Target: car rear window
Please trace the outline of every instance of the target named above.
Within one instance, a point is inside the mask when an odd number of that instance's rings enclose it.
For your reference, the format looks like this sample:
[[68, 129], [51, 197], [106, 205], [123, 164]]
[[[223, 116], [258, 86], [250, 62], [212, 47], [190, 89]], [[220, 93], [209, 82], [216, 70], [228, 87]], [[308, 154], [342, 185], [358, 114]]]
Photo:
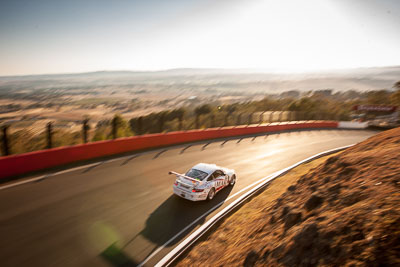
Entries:
[[208, 174], [205, 172], [195, 169], [190, 169], [185, 175], [192, 178], [199, 180], [202, 180], [206, 178]]

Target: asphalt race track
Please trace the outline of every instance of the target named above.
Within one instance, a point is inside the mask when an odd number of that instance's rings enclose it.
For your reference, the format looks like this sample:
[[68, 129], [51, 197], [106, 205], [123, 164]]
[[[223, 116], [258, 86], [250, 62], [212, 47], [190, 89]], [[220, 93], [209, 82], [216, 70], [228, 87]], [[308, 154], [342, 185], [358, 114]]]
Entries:
[[[372, 131], [342, 130], [318, 130], [296, 131], [251, 137], [229, 139], [178, 146], [128, 156], [77, 168], [14, 187], [0, 189], [0, 266], [122, 266], [121, 262], [129, 262], [125, 266], [135, 266], [141, 263], [150, 255], [144, 266], [152, 266], [173, 248], [181, 240], [219, 210], [248, 189], [247, 187], [263, 177], [322, 151], [359, 142], [376, 133]], [[198, 162], [213, 163], [235, 169], [238, 179], [235, 186], [221, 190], [211, 202], [192, 202], [172, 196], [172, 186], [175, 176], [167, 175], [168, 171], [184, 172]], [[214, 212], [206, 213], [215, 206]], [[177, 235], [186, 226], [186, 231]]]

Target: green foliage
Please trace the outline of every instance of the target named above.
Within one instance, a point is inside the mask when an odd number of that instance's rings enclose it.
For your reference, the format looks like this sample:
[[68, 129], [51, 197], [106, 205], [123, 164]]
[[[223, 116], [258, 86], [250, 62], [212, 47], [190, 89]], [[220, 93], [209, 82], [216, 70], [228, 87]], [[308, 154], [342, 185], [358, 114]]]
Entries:
[[[44, 131], [38, 134], [35, 134], [30, 131], [24, 130], [20, 130], [9, 135], [10, 145], [10, 149], [12, 154], [17, 154], [35, 151], [40, 150], [47, 148], [47, 135]], [[52, 143], [53, 147], [67, 146], [71, 145], [75, 145], [81, 143], [82, 138], [81, 133], [77, 132], [70, 132], [63, 130], [55, 129], [57, 130], [53, 130], [52, 137]]]
[[390, 102], [395, 105], [400, 106], [400, 89], [397, 90], [397, 91], [393, 93], [390, 97]]
[[[117, 129], [117, 138], [124, 137], [132, 136], [133, 134], [133, 133], [128, 122], [120, 115], [119, 114], [115, 114], [113, 120], [115, 122]], [[107, 135], [108, 139], [110, 139], [114, 136], [112, 136], [112, 131]]]
[[114, 120], [117, 128], [117, 138], [124, 137], [128, 137], [134, 135], [134, 133], [131, 128], [129, 122], [124, 119], [121, 115], [117, 114], [115, 114], [112, 120], [110, 120], [100, 121], [97, 125], [92, 138], [92, 141], [94, 141], [109, 140], [113, 138], [112, 125], [112, 123]]
[[53, 147], [67, 146], [74, 145], [81, 143], [82, 143], [82, 136], [80, 132], [71, 132], [73, 133], [63, 130], [57, 130], [53, 132], [52, 139]]
[[[97, 126], [90, 133], [92, 141], [98, 141], [112, 139], [112, 121], [114, 120], [117, 127], [117, 138], [151, 133], [175, 131], [180, 130], [188, 130], [197, 128], [205, 128], [244, 124], [248, 123], [250, 118], [252, 123], [258, 123], [261, 113], [265, 111], [276, 111], [266, 116], [276, 122], [281, 111], [287, 111], [280, 119], [287, 120], [289, 110], [291, 119], [304, 120], [312, 119], [349, 120], [352, 106], [358, 104], [387, 104], [400, 105], [400, 81], [392, 86], [397, 90], [393, 92], [386, 90], [373, 91], [362, 93], [356, 91], [338, 92], [333, 95], [332, 90], [321, 90], [317, 92], [308, 92], [304, 97], [297, 99], [290, 97], [280, 97], [266, 96], [263, 100], [222, 105], [217, 101], [195, 107], [183, 107], [168, 111], [164, 111], [134, 118], [127, 121], [117, 113], [112, 120], [105, 120], [98, 122]], [[47, 145], [44, 128], [42, 133], [34, 134], [25, 130], [18, 131], [9, 135], [11, 152], [15, 154], [44, 149]], [[82, 133], [56, 129], [53, 135], [53, 147], [77, 144], [82, 143]], [[251, 115], [258, 112], [255, 116]]]
[[393, 87], [396, 89], [398, 89], [390, 96], [390, 100], [392, 104], [400, 106], [400, 81], [399, 81], [395, 83]]
[[185, 113], [186, 112], [184, 108], [178, 108], [180, 109], [175, 109], [171, 111], [166, 114], [166, 119], [170, 121], [171, 120], [182, 118], [183, 118], [183, 117]]
[[38, 150], [43, 149], [46, 147], [46, 143], [45, 134], [43, 133], [36, 135], [26, 130], [20, 130], [18, 131], [8, 135], [8, 137], [10, 145], [10, 151], [12, 154], [16, 154], [34, 151]]
[[195, 114], [198, 115], [202, 115], [207, 114], [211, 112], [211, 107], [207, 104], [205, 104], [196, 108], [195, 109]]
[[398, 90], [400, 90], [400, 81], [397, 81], [394, 85], [393, 87]]
[[130, 127], [134, 132], [138, 134], [153, 133], [157, 133], [159, 130], [159, 123], [162, 113], [151, 113], [150, 115], [134, 118], [132, 118], [129, 122]]
[[92, 141], [100, 141], [108, 139], [106, 137], [107, 135], [105, 133], [105, 129], [96, 129], [95, 133], [92, 139]]
[[299, 119], [340, 119], [345, 120], [349, 118], [352, 103], [343, 103], [326, 98], [308, 97], [304, 97], [289, 104], [288, 109], [290, 111], [296, 111], [300, 115]]
[[376, 91], [371, 91], [367, 93], [367, 103], [370, 104], [389, 104], [389, 101], [391, 93], [389, 91], [385, 90], [380, 90]]
[[303, 98], [300, 98], [302, 99], [293, 102], [288, 106], [289, 111], [306, 111], [312, 112], [318, 110], [319, 106], [317, 101], [309, 98], [307, 97]]

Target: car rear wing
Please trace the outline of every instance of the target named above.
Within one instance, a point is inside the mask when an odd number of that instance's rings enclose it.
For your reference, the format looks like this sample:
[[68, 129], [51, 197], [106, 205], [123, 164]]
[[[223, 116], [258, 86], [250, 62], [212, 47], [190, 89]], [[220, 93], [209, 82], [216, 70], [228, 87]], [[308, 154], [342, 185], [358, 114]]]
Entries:
[[193, 182], [201, 183], [202, 182], [198, 180], [190, 177], [183, 174], [178, 173], [173, 171], [169, 171], [168, 174], [171, 174], [169, 175], [173, 174], [184, 178], [192, 181]]

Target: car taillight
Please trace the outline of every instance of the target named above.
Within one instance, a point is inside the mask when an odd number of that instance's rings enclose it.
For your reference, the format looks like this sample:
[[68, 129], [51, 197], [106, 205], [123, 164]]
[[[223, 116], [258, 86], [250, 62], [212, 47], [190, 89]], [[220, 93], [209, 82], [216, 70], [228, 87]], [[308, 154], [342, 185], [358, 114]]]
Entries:
[[202, 192], [205, 190], [203, 189], [198, 189], [194, 188], [193, 190], [192, 188], [192, 192]]

